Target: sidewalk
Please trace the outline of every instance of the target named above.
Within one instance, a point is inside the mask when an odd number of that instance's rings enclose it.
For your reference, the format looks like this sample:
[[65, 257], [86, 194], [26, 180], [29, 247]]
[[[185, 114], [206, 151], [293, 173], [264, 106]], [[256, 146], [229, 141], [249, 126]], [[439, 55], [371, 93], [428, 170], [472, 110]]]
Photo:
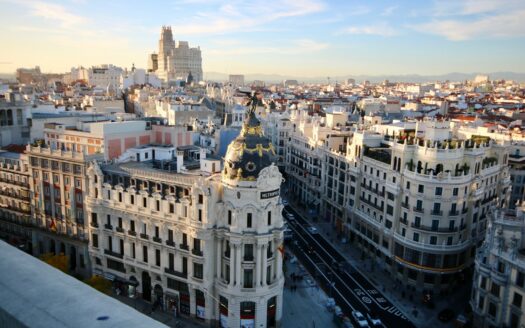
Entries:
[[[297, 260], [292, 260], [294, 257], [292, 253], [287, 251], [287, 257], [288, 259], [284, 265], [286, 268], [286, 280], [283, 297], [283, 313], [281, 327], [292, 328], [313, 328], [317, 327], [328, 328], [335, 328], [336, 326], [333, 320], [333, 313], [329, 312], [325, 306], [328, 296], [317, 285], [315, 281], [302, 266]], [[301, 282], [293, 282], [291, 278], [292, 273], [305, 275]], [[290, 288], [294, 283], [298, 287], [294, 292]]]
[[[349, 244], [344, 244], [337, 240], [335, 231], [332, 225], [328, 222], [312, 222], [308, 217], [305, 210], [296, 204], [290, 201], [290, 205], [299, 213], [312, 225], [316, 227], [319, 231], [346, 259], [350, 263], [379, 290], [383, 293], [386, 298], [400, 310], [410, 320], [418, 327], [453, 327], [453, 321], [446, 323], [439, 321], [438, 317], [438, 313], [445, 308], [450, 308], [462, 312], [468, 303], [469, 289], [467, 285], [458, 288], [454, 294], [449, 295], [442, 297], [438, 295], [434, 295], [435, 309], [430, 309], [421, 302], [421, 294], [407, 289], [399, 288], [395, 283], [390, 273], [383, 270], [383, 264], [378, 261], [374, 264], [372, 259], [368, 258], [361, 260], [361, 251], [356, 246]], [[417, 315], [414, 315], [415, 310], [417, 310]]]
[[179, 316], [176, 318], [170, 313], [162, 311], [158, 309], [152, 313], [152, 305], [139, 298], [138, 299], [134, 299], [124, 296], [113, 294], [109, 295], [123, 303], [124, 303], [140, 312], [164, 324], [169, 327], [186, 328], [197, 328], [208, 327], [204, 323], [200, 323], [194, 319], [187, 318], [183, 316]]

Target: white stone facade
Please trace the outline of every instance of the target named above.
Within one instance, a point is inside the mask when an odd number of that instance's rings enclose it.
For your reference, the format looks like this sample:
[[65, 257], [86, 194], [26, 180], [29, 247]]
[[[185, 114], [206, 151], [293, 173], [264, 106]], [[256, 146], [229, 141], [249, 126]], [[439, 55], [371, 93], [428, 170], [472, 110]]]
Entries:
[[129, 283], [138, 282], [137, 292], [145, 299], [154, 301], [159, 297], [167, 310], [172, 312], [175, 305], [179, 314], [200, 318], [209, 323], [221, 323], [226, 327], [239, 327], [242, 322], [257, 327], [278, 326], [282, 315], [282, 291], [284, 282], [281, 251], [283, 223], [279, 201], [279, 189], [282, 178], [276, 166], [270, 166], [262, 170], [257, 181], [233, 181], [220, 174], [217, 167], [202, 165], [200, 169], [178, 173], [153, 169], [150, 164], [131, 162], [111, 165], [92, 164], [88, 172], [90, 193], [86, 200], [90, 226], [90, 254], [96, 273], [113, 275]]
[[472, 293], [470, 303], [473, 310], [475, 327], [506, 327], [515, 328], [522, 327], [525, 320], [523, 309], [524, 304], [523, 299], [525, 292], [525, 259], [524, 255], [525, 239], [525, 220], [523, 208], [517, 208], [515, 212], [495, 210], [490, 215], [490, 222], [485, 242], [476, 256]]

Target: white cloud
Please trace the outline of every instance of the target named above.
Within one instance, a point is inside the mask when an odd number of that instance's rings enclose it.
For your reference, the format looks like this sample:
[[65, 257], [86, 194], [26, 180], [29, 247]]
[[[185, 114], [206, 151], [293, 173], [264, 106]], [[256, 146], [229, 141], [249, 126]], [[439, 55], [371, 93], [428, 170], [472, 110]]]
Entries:
[[416, 30], [431, 34], [439, 35], [453, 41], [460, 41], [473, 39], [494, 38], [502, 38], [521, 37], [525, 36], [525, 29], [523, 21], [525, 17], [525, 9], [508, 12], [492, 15], [483, 15], [479, 17], [468, 19], [446, 19], [440, 20], [436, 19], [427, 23], [412, 25], [411, 27]]
[[338, 34], [368, 35], [373, 35], [387, 37], [397, 35], [397, 31], [393, 27], [386, 23], [381, 23], [373, 25], [356, 26], [352, 26], [345, 28]]
[[237, 55], [260, 54], [275, 54], [288, 55], [299, 54], [307, 52], [314, 52], [323, 50], [331, 46], [327, 43], [321, 42], [309, 39], [300, 39], [291, 41], [289, 45], [283, 46], [265, 46], [255, 45], [253, 46], [237, 44], [229, 48], [223, 47], [216, 49], [211, 49], [206, 52], [207, 54], [216, 55]]
[[[179, 34], [184, 35], [209, 35], [224, 34], [232, 32], [244, 32], [262, 29], [269, 27], [277, 21], [288, 18], [304, 16], [324, 10], [325, 6], [323, 2], [316, 0], [275, 0], [271, 1], [259, 0], [252, 1], [235, 1], [225, 5], [219, 6], [218, 10], [211, 12], [200, 12], [186, 21], [172, 25], [174, 30]], [[200, 1], [198, 0], [188, 0], [191, 1]]]
[[65, 28], [69, 28], [76, 25], [86, 23], [88, 20], [84, 17], [73, 13], [67, 9], [63, 6], [58, 4], [50, 3], [44, 1], [24, 0], [8, 0], [4, 2], [10, 2], [14, 4], [26, 6], [30, 15], [43, 18], [47, 20], [51, 20], [57, 22], [60, 27]]
[[387, 7], [381, 12], [381, 16], [391, 16], [393, 13], [398, 7], [399, 6], [390, 6], [388, 7]]

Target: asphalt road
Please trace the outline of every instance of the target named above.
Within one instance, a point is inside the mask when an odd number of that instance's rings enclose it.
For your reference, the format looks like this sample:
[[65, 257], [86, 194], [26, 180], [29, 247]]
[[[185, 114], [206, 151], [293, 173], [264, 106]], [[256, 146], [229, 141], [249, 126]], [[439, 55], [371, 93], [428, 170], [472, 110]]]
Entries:
[[381, 319], [385, 327], [407, 328], [415, 327], [396, 307], [385, 298], [381, 291], [376, 289], [367, 279], [347, 262], [342, 254], [338, 251], [320, 234], [311, 234], [307, 228], [311, 225], [290, 207], [286, 206], [284, 211], [295, 215], [295, 222], [289, 221], [289, 227], [294, 231], [294, 237], [289, 243], [291, 250], [320, 285], [336, 302], [347, 316], [351, 318], [351, 311], [356, 310], [364, 314], [370, 313]]

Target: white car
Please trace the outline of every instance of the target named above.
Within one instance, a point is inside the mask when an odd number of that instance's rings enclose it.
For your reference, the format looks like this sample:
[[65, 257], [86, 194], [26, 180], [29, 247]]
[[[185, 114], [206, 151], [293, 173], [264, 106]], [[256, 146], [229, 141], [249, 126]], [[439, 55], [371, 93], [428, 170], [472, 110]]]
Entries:
[[319, 233], [316, 227], [311, 226], [306, 229], [310, 232], [310, 234], [316, 235], [314, 234], [319, 234]]
[[369, 313], [367, 313], [367, 317], [373, 328], [374, 327], [383, 327], [383, 325], [380, 319], [376, 317], [376, 316]]
[[369, 325], [366, 319], [361, 312], [357, 311], [352, 311], [352, 316], [358, 326], [359, 327], [364, 328], [369, 327]]
[[295, 220], [295, 216], [292, 214], [291, 213], [287, 213], [286, 216], [289, 221], [293, 221]]

